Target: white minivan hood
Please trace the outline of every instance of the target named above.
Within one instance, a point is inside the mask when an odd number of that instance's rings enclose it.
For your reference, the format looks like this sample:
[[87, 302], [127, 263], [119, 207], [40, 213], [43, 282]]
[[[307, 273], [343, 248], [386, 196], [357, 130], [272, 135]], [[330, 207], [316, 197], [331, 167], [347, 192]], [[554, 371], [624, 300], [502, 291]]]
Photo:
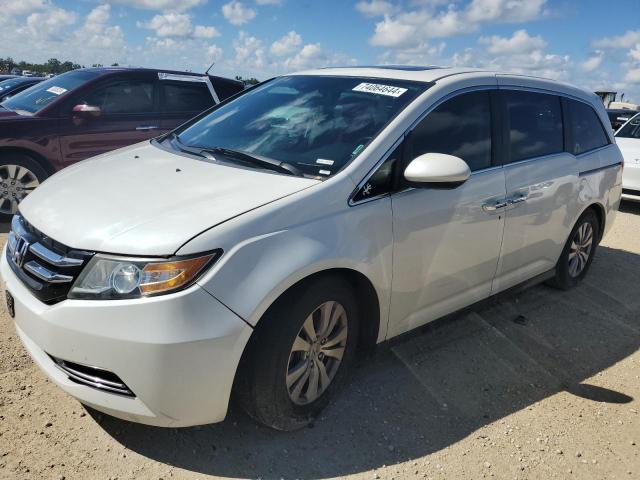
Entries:
[[44, 182], [20, 204], [19, 210], [28, 222], [47, 236], [72, 248], [131, 255], [172, 255], [183, 244], [205, 230], [248, 211], [316, 184], [316, 180], [214, 164], [172, 153], [145, 142], [82, 162], [63, 170]]

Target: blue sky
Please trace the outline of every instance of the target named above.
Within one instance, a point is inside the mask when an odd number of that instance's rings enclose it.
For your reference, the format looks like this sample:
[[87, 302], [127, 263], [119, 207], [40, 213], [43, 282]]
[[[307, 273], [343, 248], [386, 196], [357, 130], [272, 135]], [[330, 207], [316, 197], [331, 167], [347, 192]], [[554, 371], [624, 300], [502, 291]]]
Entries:
[[473, 66], [546, 76], [570, 82], [589, 89], [607, 88], [626, 93], [627, 98], [640, 102], [640, 0], [595, 1], [589, 0], [323, 0], [0, 0], [0, 27], [4, 33], [0, 55], [33, 61], [43, 61], [52, 57], [84, 64], [113, 63], [202, 71], [215, 60], [214, 72], [224, 75], [256, 76], [261, 79], [280, 73], [319, 66], [362, 64], [401, 63]]

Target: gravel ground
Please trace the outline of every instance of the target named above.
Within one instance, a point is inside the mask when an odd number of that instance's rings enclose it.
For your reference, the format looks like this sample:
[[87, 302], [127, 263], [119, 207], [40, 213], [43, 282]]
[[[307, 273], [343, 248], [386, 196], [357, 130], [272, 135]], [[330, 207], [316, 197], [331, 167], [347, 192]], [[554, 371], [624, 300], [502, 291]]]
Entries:
[[25, 353], [4, 310], [0, 317], [0, 479], [186, 479], [219, 477], [246, 478], [392, 478], [475, 479], [487, 477], [520, 479], [589, 478], [640, 479], [640, 296], [637, 289], [640, 266], [640, 204], [624, 204], [614, 226], [601, 245], [587, 280], [578, 289], [563, 293], [541, 285], [480, 310], [427, 328], [421, 333], [380, 350], [375, 357], [358, 368], [349, 387], [312, 428], [286, 435], [259, 427], [234, 408], [222, 424], [184, 429], [162, 429], [132, 424], [89, 411], [48, 381]]

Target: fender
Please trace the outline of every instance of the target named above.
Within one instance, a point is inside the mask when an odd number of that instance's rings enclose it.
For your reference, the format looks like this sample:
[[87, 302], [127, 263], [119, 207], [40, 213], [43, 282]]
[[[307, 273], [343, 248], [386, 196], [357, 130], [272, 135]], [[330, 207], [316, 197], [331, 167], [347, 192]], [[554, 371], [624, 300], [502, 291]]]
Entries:
[[392, 263], [391, 203], [389, 198], [383, 198], [376, 201], [343, 210], [335, 214], [319, 218], [292, 229], [284, 229], [256, 236], [238, 243], [224, 253], [219, 262], [197, 283], [251, 325], [255, 326], [271, 304], [294, 284], [311, 275], [334, 268], [350, 269], [359, 272], [371, 281], [377, 293], [380, 305], [380, 324], [378, 340], [385, 338], [386, 334], [391, 285]]

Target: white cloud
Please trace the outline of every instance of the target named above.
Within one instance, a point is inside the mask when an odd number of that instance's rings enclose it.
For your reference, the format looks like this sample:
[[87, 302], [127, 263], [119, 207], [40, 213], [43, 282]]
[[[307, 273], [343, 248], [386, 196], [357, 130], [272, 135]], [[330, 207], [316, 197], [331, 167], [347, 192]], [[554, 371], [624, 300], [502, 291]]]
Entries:
[[545, 13], [543, 8], [547, 0], [472, 0], [466, 11], [466, 17], [469, 22], [493, 22], [520, 23], [536, 19]]
[[232, 25], [239, 26], [244, 24], [255, 18], [256, 14], [255, 10], [244, 6], [244, 4], [237, 0], [232, 0], [232, 1], [222, 6], [222, 12], [224, 16]]
[[87, 16], [84, 24], [79, 30], [75, 32], [75, 41], [87, 51], [92, 51], [93, 55], [102, 50], [108, 49], [111, 53], [118, 53], [122, 54], [126, 49], [126, 45], [123, 33], [119, 26], [112, 26], [108, 24], [110, 19], [111, 9], [110, 5], [106, 4], [94, 8]]
[[43, 11], [31, 13], [26, 20], [27, 30], [35, 37], [39, 37], [45, 39], [61, 39], [65, 32], [65, 27], [72, 25], [76, 22], [77, 17], [75, 13], [56, 7], [51, 7]]
[[207, 50], [207, 54], [211, 62], [219, 62], [223, 57], [223, 49], [214, 44], [208, 46]]
[[[547, 0], [474, 0], [464, 8], [459, 8], [455, 2], [445, 5], [438, 1], [419, 2], [417, 8], [410, 10], [405, 10], [384, 14], [384, 19], [376, 23], [374, 35], [370, 39], [370, 45], [392, 48], [414, 48], [424, 44], [426, 39], [448, 37], [467, 34], [478, 29], [484, 23], [518, 23], [537, 19], [544, 15], [544, 6]], [[366, 14], [371, 4], [363, 4]]]
[[636, 44], [640, 43], [640, 29], [635, 31], [628, 31], [624, 34], [620, 36], [606, 37], [595, 40], [592, 44], [595, 48], [631, 48]]
[[0, 11], [2, 15], [7, 17], [25, 15], [40, 10], [46, 9], [50, 4], [44, 0], [0, 0]]
[[629, 56], [631, 57], [632, 61], [635, 61], [640, 62], [640, 42], [633, 47], [629, 52]]
[[215, 27], [211, 26], [196, 25], [193, 31], [193, 36], [196, 38], [210, 38], [217, 37], [221, 35], [219, 31]]
[[382, 16], [390, 14], [394, 9], [393, 5], [389, 2], [385, 0], [362, 0], [357, 3], [355, 7], [359, 12], [368, 17]]
[[138, 8], [154, 10], [169, 11], [185, 11], [200, 5], [205, 4], [208, 0], [110, 0], [110, 3], [115, 3]]
[[547, 44], [541, 36], [531, 37], [525, 29], [514, 31], [512, 36], [508, 38], [496, 36], [486, 37], [480, 37], [479, 43], [486, 46], [489, 52], [496, 55], [527, 53], [536, 50], [545, 48]]
[[604, 53], [601, 51], [596, 51], [593, 55], [583, 62], [580, 65], [583, 70], [587, 72], [591, 72], [595, 70], [600, 67], [604, 59]]
[[157, 37], [183, 37], [206, 38], [212, 38], [220, 35], [219, 31], [213, 26], [208, 26], [198, 25], [194, 27], [192, 24], [190, 15], [185, 13], [168, 12], [170, 13], [159, 14], [155, 15], [152, 19], [147, 22], [138, 22], [137, 26], [155, 31]]
[[624, 81], [629, 83], [636, 84], [640, 84], [640, 68], [636, 68], [628, 71], [625, 76]]
[[265, 67], [267, 63], [266, 54], [265, 50], [261, 41], [255, 37], [249, 35], [245, 32], [241, 31], [238, 36], [238, 38], [233, 41], [233, 46], [235, 54], [235, 60], [238, 65], [241, 65], [259, 70]]
[[293, 52], [302, 44], [302, 37], [298, 33], [294, 31], [290, 31], [284, 36], [271, 44], [270, 51], [273, 55], [280, 56], [291, 54]]
[[286, 68], [293, 70], [298, 70], [321, 67], [325, 65], [327, 61], [327, 55], [322, 49], [319, 43], [307, 44], [294, 56], [287, 59], [283, 62]]

